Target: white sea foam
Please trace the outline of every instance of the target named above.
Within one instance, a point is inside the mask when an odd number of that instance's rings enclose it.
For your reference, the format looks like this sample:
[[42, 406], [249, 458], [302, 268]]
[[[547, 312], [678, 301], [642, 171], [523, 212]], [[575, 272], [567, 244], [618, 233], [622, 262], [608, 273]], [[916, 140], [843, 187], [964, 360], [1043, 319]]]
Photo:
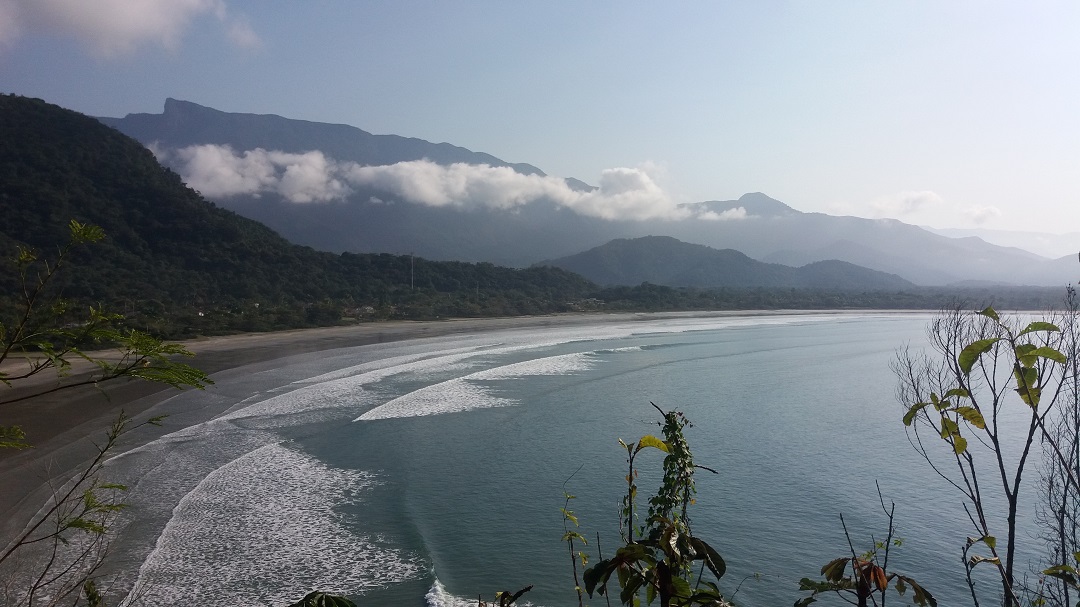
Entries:
[[138, 585], [147, 604], [217, 604], [226, 596], [230, 605], [262, 605], [292, 597], [299, 598], [314, 588], [350, 594], [415, 577], [422, 569], [419, 558], [388, 546], [374, 537], [365, 537], [344, 525], [334, 507], [361, 499], [376, 481], [373, 475], [362, 472], [333, 469], [308, 456], [277, 444], [270, 444], [237, 459], [211, 473], [179, 502], [153, 550], [140, 569]]
[[428, 369], [435, 366], [449, 366], [469, 355], [499, 346], [503, 344], [484, 344], [473, 346], [426, 352], [377, 359], [335, 370], [295, 382], [297, 384], [316, 384], [350, 377], [366, 373], [369, 378], [378, 377], [377, 372], [382, 370], [386, 373], [383, 377], [399, 373]]
[[463, 379], [484, 380], [496, 380], [548, 375], [565, 375], [587, 370], [593, 367], [593, 362], [587, 353], [570, 354], [544, 357], [501, 366], [477, 372], [467, 376]]
[[461, 378], [457, 378], [420, 389], [392, 400], [363, 414], [354, 421], [365, 421], [382, 419], [425, 416], [487, 408], [513, 405], [516, 401], [491, 395], [484, 389]]
[[[448, 592], [440, 580], [436, 579], [431, 587], [428, 591], [425, 596], [426, 603], [428, 607], [476, 607], [478, 599], [456, 596]], [[534, 604], [526, 600], [523, 599], [514, 604], [522, 607], [536, 607]], [[492, 599], [495, 597], [481, 597], [485, 599]]]
[[[336, 503], [353, 499], [370, 477], [326, 468], [308, 457], [276, 445], [282, 436], [274, 430], [312, 422], [356, 419], [412, 416], [516, 404], [498, 393], [496, 381], [538, 375], [557, 375], [582, 371], [602, 358], [586, 353], [547, 357], [486, 369], [505, 357], [569, 343], [756, 325], [810, 322], [831, 317], [784, 316], [747, 318], [673, 319], [656, 322], [627, 322], [584, 327], [548, 328], [500, 333], [496, 344], [489, 336], [468, 336], [352, 349], [325, 359], [252, 374], [228, 374], [206, 393], [184, 393], [175, 400], [180, 421], [188, 408], [195, 414], [208, 402], [214, 402], [220, 417], [183, 428], [113, 460], [110, 465], [121, 481], [132, 486], [129, 496], [140, 512], [126, 548], [140, 560], [152, 552], [141, 571], [163, 593], [178, 592], [184, 575], [200, 584], [224, 570], [230, 583], [241, 584], [241, 578], [254, 580], [262, 573], [250, 568], [263, 564], [283, 568], [268, 575], [267, 595], [278, 601], [284, 595], [271, 579], [289, 580], [293, 566], [289, 555], [306, 554], [324, 545], [313, 543], [338, 532], [361, 559], [387, 558], [388, 567], [354, 567], [360, 589], [379, 584], [379, 572], [412, 571], [411, 556], [379, 551], [376, 538], [360, 539], [340, 528], [330, 508]], [[395, 375], [414, 380], [457, 376], [386, 402], [394, 385], [374, 385]], [[230, 526], [254, 535], [246, 540], [235, 539], [211, 552], [200, 552], [215, 532], [230, 539]], [[297, 515], [312, 518], [313, 540], [293, 536], [285, 524]], [[225, 596], [254, 600], [256, 590], [244, 587]], [[293, 514], [305, 500], [312, 502], [310, 514]], [[313, 569], [298, 563], [297, 575], [316, 575]], [[599, 353], [633, 351], [640, 345], [595, 352]], [[359, 357], [387, 356], [352, 365]], [[333, 580], [353, 580], [349, 575], [332, 573]], [[211, 566], [212, 575], [200, 571], [197, 566]], [[244, 571], [231, 572], [233, 562]], [[305, 590], [318, 585], [304, 581]]]
[[365, 413], [353, 421], [367, 421], [381, 419], [424, 416], [512, 405], [518, 401], [493, 395], [488, 389], [473, 382], [503, 380], [540, 375], [563, 375], [590, 369], [593, 363], [587, 353], [576, 353], [534, 359], [487, 369], [422, 388], [391, 400]]
[[[484, 343], [449, 349], [407, 354], [365, 362], [302, 379], [267, 393], [256, 399], [239, 403], [219, 419], [268, 418], [339, 409], [369, 408], [375, 403], [375, 396], [364, 396], [363, 386], [371, 385], [393, 376], [408, 375], [415, 378], [466, 371], [479, 365], [484, 359], [582, 341], [625, 338], [633, 335], [674, 333], [760, 325], [786, 324], [829, 319], [824, 317], [794, 315], [729, 318], [707, 318], [670, 319], [656, 323], [649, 323], [647, 333], [642, 333], [643, 325], [639, 323], [614, 324], [583, 328], [574, 327], [521, 332], [500, 343]], [[500, 406], [483, 400], [477, 406], [449, 405], [445, 411], [456, 411], [483, 406]], [[369, 412], [357, 419], [375, 419], [400, 416]], [[628, 346], [603, 351], [622, 352], [638, 350], [641, 346]], [[515, 376], [560, 374], [564, 371], [521, 373]], [[546, 364], [553, 356], [517, 364]], [[500, 379], [473, 375], [463, 375], [462, 379]], [[310, 415], [304, 421], [317, 421], [317, 415]], [[516, 373], [509, 364], [507, 373]]]
[[[486, 358], [561, 343], [557, 341], [540, 344], [533, 342], [510, 346], [499, 344], [455, 349], [426, 354], [408, 355], [364, 363], [292, 383], [297, 387], [290, 391], [259, 400], [248, 401], [216, 419], [221, 420], [233, 420], [257, 418], [272, 418], [337, 409], [367, 408], [375, 404], [374, 396], [365, 395], [363, 386], [374, 384], [392, 376], [407, 374], [414, 378], [469, 370], [479, 364], [478, 357]], [[496, 402], [486, 404], [479, 402], [474, 408], [482, 406], [501, 406]], [[302, 421], [317, 421], [313, 415]]]

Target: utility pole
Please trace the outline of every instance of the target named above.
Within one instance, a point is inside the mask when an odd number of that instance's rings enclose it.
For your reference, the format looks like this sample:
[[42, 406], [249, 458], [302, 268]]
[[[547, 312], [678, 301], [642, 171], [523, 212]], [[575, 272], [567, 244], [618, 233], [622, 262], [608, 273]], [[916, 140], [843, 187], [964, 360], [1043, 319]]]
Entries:
[[415, 290], [414, 279], [414, 253], [410, 252], [410, 291]]

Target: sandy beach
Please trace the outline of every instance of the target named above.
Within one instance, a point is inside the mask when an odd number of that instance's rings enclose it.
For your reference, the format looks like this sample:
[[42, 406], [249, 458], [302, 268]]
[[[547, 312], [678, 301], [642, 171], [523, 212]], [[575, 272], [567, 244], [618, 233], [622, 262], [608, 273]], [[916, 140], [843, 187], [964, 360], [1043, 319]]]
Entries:
[[[15, 403], [0, 405], [0, 424], [22, 426], [33, 448], [18, 450], [0, 450], [0, 544], [5, 544], [48, 498], [51, 480], [65, 477], [95, 452], [92, 440], [99, 439], [122, 412], [135, 418], [154, 405], [177, 393], [168, 386], [141, 381], [117, 380], [100, 385], [73, 388]], [[380, 343], [450, 335], [527, 328], [560, 327], [606, 323], [654, 320], [692, 314], [570, 314], [528, 317], [379, 322], [360, 325], [234, 335], [191, 340], [180, 342], [196, 355], [189, 362], [210, 374], [302, 354]], [[56, 384], [56, 375], [45, 374], [4, 389], [11, 398], [27, 391], [39, 392]], [[692, 316], [730, 316], [779, 312], [738, 312], [696, 313]], [[5, 371], [15, 371], [20, 361], [5, 363]], [[75, 365], [73, 378], [89, 367]]]
[[[122, 412], [135, 418], [178, 392], [170, 387], [141, 381], [117, 380], [96, 387], [88, 386], [65, 390], [20, 402], [0, 406], [0, 425], [21, 425], [34, 447], [29, 449], [0, 451], [0, 525], [0, 544], [6, 544], [46, 501], [51, 493], [50, 481], [69, 477], [94, 454], [93, 441], [102, 438], [106, 430]], [[751, 316], [801, 313], [796, 311], [718, 312], [627, 314], [570, 314], [528, 317], [381, 322], [343, 327], [333, 327], [205, 338], [180, 342], [196, 355], [190, 362], [211, 375], [248, 366], [255, 370], [262, 364], [288, 357], [351, 347], [424, 338], [507, 330], [658, 320], [668, 318]], [[16, 387], [6, 388], [9, 397], [28, 390], [40, 391], [56, 383], [55, 375], [20, 382]], [[148, 438], [130, 437], [123, 448], [136, 446]]]

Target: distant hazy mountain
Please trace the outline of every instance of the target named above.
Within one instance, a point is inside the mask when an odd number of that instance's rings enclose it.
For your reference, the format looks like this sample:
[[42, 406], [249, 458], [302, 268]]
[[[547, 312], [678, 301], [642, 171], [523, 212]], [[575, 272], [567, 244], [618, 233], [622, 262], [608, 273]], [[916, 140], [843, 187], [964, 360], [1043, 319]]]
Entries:
[[577, 273], [596, 283], [608, 285], [635, 285], [645, 282], [669, 286], [685, 286], [707, 288], [725, 287], [818, 288], [856, 290], [900, 290], [915, 287], [912, 283], [892, 274], [883, 273], [840, 261], [820, 261], [797, 268], [773, 263], [760, 262], [732, 249], [719, 250], [701, 245], [689, 244], [667, 236], [649, 236], [632, 239], [618, 239], [578, 254], [537, 264], [557, 267]]
[[977, 237], [987, 242], [1001, 246], [1022, 249], [1046, 258], [1056, 259], [1067, 256], [1075, 258], [1080, 248], [1080, 232], [1074, 232], [1063, 234], [1036, 232], [982, 229], [941, 229], [923, 226], [928, 231], [952, 238]]
[[689, 223], [671, 234], [685, 241], [737, 249], [757, 259], [796, 266], [814, 262], [835, 259], [894, 274], [921, 285], [945, 285], [970, 281], [1022, 285], [1063, 285], [1072, 280], [1071, 268], [1018, 249], [993, 245], [977, 238], [948, 238], [896, 220], [833, 216], [820, 213], [801, 213], [760, 194], [747, 194], [737, 201], [704, 203], [720, 208], [737, 204], [746, 210], [746, 218], [739, 221], [716, 222], [711, 226], [704, 222]]
[[289, 119], [274, 115], [227, 113], [193, 103], [169, 98], [162, 114], [130, 114], [123, 118], [98, 118], [103, 122], [144, 143], [157, 142], [161, 145], [177, 148], [205, 144], [229, 145], [241, 151], [259, 148], [295, 153], [319, 150], [338, 161], [351, 161], [366, 165], [383, 165], [426, 158], [440, 164], [463, 163], [510, 167], [523, 174], [544, 174], [532, 165], [507, 163], [489, 154], [479, 153], [446, 143], [437, 143], [394, 135], [375, 135], [352, 126]]
[[[435, 204], [417, 204], [376, 184], [350, 188], [348, 197], [327, 201], [290, 199], [278, 193], [214, 194], [203, 187], [203, 194], [225, 207], [266, 224], [294, 242], [329, 251], [411, 253], [439, 260], [484, 261], [524, 268], [538, 260], [564, 257], [615, 239], [660, 234], [718, 249], [734, 249], [760, 261], [802, 266], [820, 261], [837, 260], [896, 275], [919, 285], [971, 284], [1062, 285], [1075, 280], [1080, 266], [1064, 259], [1048, 260], [1016, 248], [995, 245], [978, 238], [951, 238], [894, 220], [876, 220], [801, 212], [762, 193], [745, 194], [737, 200], [701, 202], [682, 206], [693, 219], [640, 221], [603, 219], [582, 214], [542, 197], [507, 209], [446, 199]], [[101, 120], [153, 148], [167, 165], [179, 170], [180, 153], [192, 154], [190, 146], [229, 146], [231, 166], [221, 166], [224, 176], [239, 179], [234, 166], [258, 161], [259, 154], [321, 152], [326, 161], [376, 167], [425, 159], [446, 166], [456, 163], [509, 168], [522, 175], [543, 176], [533, 165], [508, 163], [493, 156], [446, 144], [389, 135], [373, 135], [352, 126], [317, 123], [270, 116], [222, 112], [183, 101], [167, 100], [163, 114], [139, 114]], [[577, 193], [596, 189], [574, 178], [561, 182]], [[464, 194], [479, 200], [486, 196], [483, 190]], [[298, 187], [303, 186], [303, 171], [296, 171]]]
[[[395, 317], [418, 317], [534, 314], [568, 309], [564, 303], [585, 297], [596, 289], [578, 276], [550, 268], [518, 270], [484, 264], [438, 263], [408, 256], [332, 254], [293, 244], [263, 225], [211, 203], [183, 184], [176, 174], [164, 169], [144, 146], [89, 117], [38, 100], [0, 94], [0, 252], [13, 257], [17, 245], [30, 246], [50, 259], [67, 239], [67, 224], [72, 219], [101, 226], [107, 235], [103, 241], [79, 250], [54, 285], [81, 310], [92, 304], [164, 324], [156, 329], [187, 334], [212, 330], [263, 330], [339, 322], [345, 308], [382, 308]], [[0, 263], [0, 319], [20, 308], [13, 303], [20, 291], [15, 263]]]

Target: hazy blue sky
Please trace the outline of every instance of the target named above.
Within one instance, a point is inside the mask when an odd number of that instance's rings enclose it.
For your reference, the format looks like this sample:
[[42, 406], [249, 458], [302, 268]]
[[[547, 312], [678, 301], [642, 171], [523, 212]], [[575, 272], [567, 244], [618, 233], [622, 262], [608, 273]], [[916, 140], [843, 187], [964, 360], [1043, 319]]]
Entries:
[[898, 219], [941, 227], [1017, 228], [1055, 232], [1080, 231], [1080, 3], [954, 1], [852, 2], [546, 2], [140, 0], [0, 0], [0, 90], [37, 97], [92, 115], [121, 116], [130, 112], [159, 112], [169, 96], [229, 111], [278, 114], [455, 144], [595, 184], [604, 168], [641, 167], [677, 202], [732, 198], [760, 190], [801, 210]]

